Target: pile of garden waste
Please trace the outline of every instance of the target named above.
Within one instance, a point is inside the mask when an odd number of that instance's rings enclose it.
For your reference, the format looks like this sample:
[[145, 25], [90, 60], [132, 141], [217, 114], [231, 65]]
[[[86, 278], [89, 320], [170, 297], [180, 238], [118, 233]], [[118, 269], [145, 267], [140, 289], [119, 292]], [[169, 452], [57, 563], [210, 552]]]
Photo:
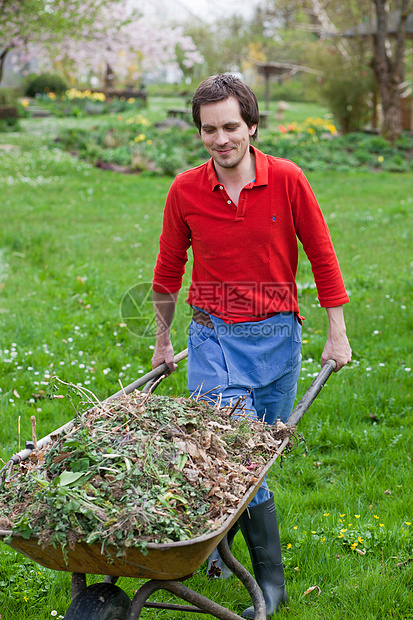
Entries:
[[0, 529], [8, 529], [25, 537], [36, 536], [42, 545], [50, 544], [73, 547], [79, 541], [117, 547], [119, 553], [123, 547], [137, 547], [144, 551], [148, 542], [159, 543], [182, 541], [209, 533], [219, 528], [257, 482], [260, 473], [285, 438], [294, 435], [295, 429], [281, 424], [271, 427], [259, 421], [251, 422], [246, 414], [239, 415], [240, 408], [229, 406], [220, 409], [200, 400], [162, 396], [136, 391], [111, 402], [96, 403], [87, 412], [77, 416], [72, 427], [52, 437], [52, 441], [15, 467], [0, 487]]

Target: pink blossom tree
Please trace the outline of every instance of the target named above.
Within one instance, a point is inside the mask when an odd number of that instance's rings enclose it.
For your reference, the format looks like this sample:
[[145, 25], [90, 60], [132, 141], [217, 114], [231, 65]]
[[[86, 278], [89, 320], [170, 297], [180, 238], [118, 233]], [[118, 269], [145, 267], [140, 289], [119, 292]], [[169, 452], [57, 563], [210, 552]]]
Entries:
[[184, 35], [182, 28], [170, 26], [131, 8], [129, 0], [0, 0], [0, 81], [5, 57], [10, 54], [16, 70], [23, 68], [31, 57], [35, 57], [40, 71], [50, 71], [59, 63], [71, 77], [77, 80], [86, 80], [95, 75], [102, 82], [114, 73], [119, 81], [136, 81], [143, 71], [166, 69], [178, 70], [177, 49], [181, 50], [184, 65], [188, 67], [203, 61], [191, 37]]

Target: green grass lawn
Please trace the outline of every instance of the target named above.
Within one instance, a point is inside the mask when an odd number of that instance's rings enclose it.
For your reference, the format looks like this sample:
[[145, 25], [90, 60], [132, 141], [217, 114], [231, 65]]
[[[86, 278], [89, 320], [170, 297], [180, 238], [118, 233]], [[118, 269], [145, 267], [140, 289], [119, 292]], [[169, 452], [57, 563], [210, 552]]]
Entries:
[[[299, 447], [270, 475], [270, 486], [275, 493], [290, 601], [277, 617], [314, 620], [413, 618], [412, 389], [412, 244], [413, 174], [313, 172], [307, 174], [328, 221], [351, 301], [345, 312], [354, 359], [351, 365], [332, 377], [298, 428], [306, 439], [307, 451]], [[59, 127], [79, 123], [90, 127], [93, 119], [71, 120], [24, 120], [25, 133], [0, 135], [0, 414], [0, 457], [6, 461], [18, 448], [18, 427], [20, 419], [21, 443], [31, 438], [30, 416], [36, 415], [39, 438], [74, 417], [66, 402], [44, 399], [49, 377], [54, 373], [66, 381], [82, 384], [103, 399], [149, 370], [154, 340], [131, 331], [120, 310], [122, 299], [129, 289], [150, 283], [157, 253], [163, 206], [171, 179], [152, 175], [124, 175], [98, 170], [47, 144]], [[51, 572], [0, 545], [0, 615], [2, 620], [47, 620], [54, 609], [62, 617], [70, 603], [70, 574]], [[302, 254], [299, 272], [301, 313], [306, 317], [303, 330], [303, 363], [298, 396], [302, 395], [317, 371], [327, 329], [326, 312], [319, 308], [309, 263]], [[239, 613], [248, 604], [248, 595], [238, 581], [207, 583], [202, 568], [187, 585]], [[189, 314], [182, 294], [172, 334], [176, 352], [185, 348]], [[158, 389], [163, 394], [185, 394], [185, 362]], [[142, 618], [196, 617], [191, 614], [146, 610]], [[250, 569], [246, 548], [240, 535], [235, 539], [235, 555]], [[123, 579], [119, 583], [131, 595], [141, 582]], [[312, 585], [317, 589], [303, 596]]]

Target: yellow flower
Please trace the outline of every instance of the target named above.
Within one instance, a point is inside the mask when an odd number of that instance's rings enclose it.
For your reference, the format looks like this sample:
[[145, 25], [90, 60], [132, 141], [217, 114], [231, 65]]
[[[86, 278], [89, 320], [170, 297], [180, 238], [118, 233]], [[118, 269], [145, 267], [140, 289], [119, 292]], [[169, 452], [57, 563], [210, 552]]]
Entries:
[[379, 524], [380, 527], [384, 527], [384, 524], [380, 523]]
[[153, 142], [150, 138], [149, 140], [148, 138], [147, 143], [149, 146], [152, 145]]
[[379, 519], [380, 518], [376, 515], [373, 515], [375, 519]]
[[406, 520], [405, 524], [407, 525], [411, 525], [411, 522], [407, 522]]
[[146, 136], [143, 134], [139, 134], [139, 135], [135, 137], [135, 142], [137, 142], [137, 143], [145, 140]]
[[286, 548], [289, 549], [293, 546], [292, 545], [291, 543], [288, 543]]
[[365, 540], [360, 537], [358, 537], [358, 540], [360, 544]]
[[342, 534], [341, 532], [338, 536], [338, 538], [343, 538], [344, 536], [343, 532]]
[[344, 517], [347, 515], [344, 513], [339, 515], [340, 517]]
[[356, 542], [352, 544], [351, 547], [352, 550], [356, 550], [354, 549], [358, 546], [358, 542]]
[[326, 538], [324, 535], [320, 540], [321, 544], [322, 543], [326, 540]]
[[91, 96], [92, 99], [95, 100], [103, 102], [106, 100], [106, 97], [104, 93], [98, 92], [97, 93], [93, 93]]
[[28, 600], [29, 600], [27, 596], [25, 594], [24, 599], [25, 600], [23, 601], [28, 602]]
[[311, 531], [311, 533], [316, 534], [316, 531]]
[[298, 526], [294, 526], [293, 528], [294, 530], [298, 529]]
[[21, 102], [21, 105], [25, 107], [27, 107], [29, 104], [29, 100], [25, 99], [24, 98]]
[[352, 523], [349, 523], [348, 526], [351, 527], [352, 525]]
[[345, 528], [341, 529], [340, 531], [344, 533], [345, 532], [348, 530]]
[[127, 103], [131, 104], [135, 102], [135, 98], [131, 97], [129, 99], [128, 97]]
[[329, 513], [324, 513], [323, 517], [324, 516], [326, 517], [329, 516]]
[[382, 163], [384, 161], [384, 157], [382, 156], [378, 156], [377, 160], [378, 160], [379, 163]]
[[360, 518], [360, 515], [354, 515], [356, 519], [357, 517], [357, 519]]

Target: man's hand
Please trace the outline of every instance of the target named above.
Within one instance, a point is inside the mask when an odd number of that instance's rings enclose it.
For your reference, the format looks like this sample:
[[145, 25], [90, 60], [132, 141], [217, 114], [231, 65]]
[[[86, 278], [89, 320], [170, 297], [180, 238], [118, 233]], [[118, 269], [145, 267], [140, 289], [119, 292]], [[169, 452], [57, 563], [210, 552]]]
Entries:
[[155, 368], [165, 362], [172, 373], [177, 368], [177, 364], [173, 361], [174, 353], [170, 337], [170, 331], [173, 319], [178, 296], [178, 292], [167, 294], [158, 293], [153, 290], [153, 298], [156, 324], [157, 328], [155, 349], [152, 358], [152, 367]]
[[174, 351], [171, 342], [169, 338], [164, 342], [160, 342], [161, 338], [158, 338], [156, 344], [154, 352], [152, 358], [152, 367], [155, 368], [165, 362], [168, 366], [170, 371], [172, 372], [177, 369], [177, 365], [174, 361]]
[[329, 321], [329, 335], [321, 357], [321, 366], [323, 366], [328, 359], [332, 359], [336, 361], [335, 373], [351, 361], [352, 351], [347, 336], [342, 305], [336, 307], [326, 308]]

